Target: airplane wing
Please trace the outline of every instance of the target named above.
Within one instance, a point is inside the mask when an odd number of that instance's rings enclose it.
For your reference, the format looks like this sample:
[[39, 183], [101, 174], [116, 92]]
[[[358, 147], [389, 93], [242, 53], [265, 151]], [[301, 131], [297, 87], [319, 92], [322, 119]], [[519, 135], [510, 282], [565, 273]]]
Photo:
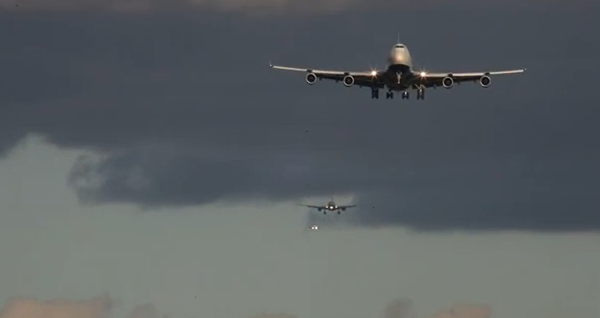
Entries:
[[273, 65], [269, 62], [269, 66], [274, 69], [298, 72], [303, 72], [309, 74], [314, 74], [317, 79], [326, 79], [338, 81], [342, 81], [346, 76], [350, 75], [354, 80], [353, 84], [362, 87], [367, 87], [384, 88], [384, 84], [377, 80], [380, 73], [380, 71], [368, 71], [354, 72], [331, 70], [323, 70], [293, 67]]
[[[504, 75], [524, 73], [527, 69], [517, 69], [513, 70], [509, 70], [488, 72], [479, 72], [457, 73], [435, 73], [421, 72], [417, 77], [415, 84], [418, 85], [422, 85], [426, 87], [430, 87], [443, 86], [443, 82], [446, 77], [452, 77], [453, 83], [470, 82], [468, 81], [476, 82], [481, 80], [485, 76], [489, 77], [499, 75]], [[492, 82], [489, 81], [486, 86]]]
[[356, 205], [347, 205], [343, 206], [338, 206], [338, 208], [350, 208], [358, 206]]
[[326, 209], [326, 207], [324, 206], [319, 206], [309, 205], [299, 204], [297, 205], [301, 206], [317, 209]]

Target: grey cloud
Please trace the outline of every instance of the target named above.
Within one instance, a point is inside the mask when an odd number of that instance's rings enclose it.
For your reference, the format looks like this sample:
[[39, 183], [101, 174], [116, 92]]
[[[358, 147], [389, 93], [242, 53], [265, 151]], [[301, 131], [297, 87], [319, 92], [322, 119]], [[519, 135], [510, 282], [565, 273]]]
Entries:
[[[0, 97], [0, 156], [28, 134], [39, 134], [58, 147], [97, 150], [101, 158], [83, 158], [75, 164], [68, 180], [84, 203], [130, 202], [146, 207], [195, 205], [232, 200], [299, 200], [305, 197], [356, 194], [361, 208], [346, 218], [353, 226], [406, 226], [423, 230], [596, 230], [600, 225], [597, 206], [599, 148], [595, 146], [600, 130], [594, 88], [600, 46], [586, 30], [598, 21], [593, 13], [598, 4], [580, 2], [567, 6], [552, 5], [534, 20], [530, 19], [535, 5], [487, 7], [483, 3], [466, 9], [447, 4], [434, 13], [420, 5], [401, 5], [378, 1], [377, 5], [350, 10], [341, 15], [298, 17], [291, 15], [257, 19], [233, 12], [216, 14], [207, 10], [168, 11], [150, 16], [103, 12], [87, 13], [29, 11], [18, 14], [0, 9], [0, 32], [7, 33], [1, 60]], [[279, 63], [322, 68], [361, 69], [383, 64], [388, 49], [396, 39], [396, 30], [402, 31], [402, 41], [409, 45], [417, 66], [432, 70], [471, 70], [528, 67], [528, 74], [497, 79], [488, 91], [469, 84], [450, 90], [431, 90], [426, 102], [370, 100], [368, 91], [322, 82], [309, 88], [302, 75], [277, 72], [266, 67], [269, 59]]]
[[[427, 318], [490, 318], [492, 311], [490, 305], [481, 304], [455, 303], [449, 307], [439, 311]], [[384, 309], [380, 316], [383, 318], [415, 318], [419, 317], [413, 302], [410, 298], [399, 298], [389, 303]]]
[[407, 298], [401, 298], [393, 301], [385, 307], [382, 316], [384, 318], [417, 318], [417, 313], [414, 305], [411, 299]]
[[298, 318], [298, 316], [292, 314], [284, 313], [262, 313], [252, 316], [252, 318]]
[[[395, 169], [397, 174], [389, 175], [386, 189], [361, 191], [357, 202], [359, 206], [358, 211], [345, 211], [344, 222], [338, 225], [358, 225], [375, 227], [404, 225], [418, 231], [469, 230], [492, 230], [589, 231], [598, 229], [598, 212], [593, 208], [600, 204], [598, 197], [600, 170], [596, 162], [598, 157], [588, 158], [575, 158], [571, 155], [555, 156], [550, 158], [495, 156], [467, 156], [454, 162], [442, 162], [428, 166], [410, 165]], [[311, 224], [337, 225], [338, 218], [310, 213], [307, 221]]]
[[474, 304], [458, 303], [451, 306], [450, 308], [442, 310], [432, 316], [431, 318], [489, 318], [491, 315], [491, 307], [488, 305], [478, 304]]
[[161, 314], [157, 308], [152, 304], [148, 303], [140, 305], [139, 305], [134, 308], [128, 315], [127, 318], [168, 318], [168, 315], [164, 314]]
[[301, 2], [290, 0], [47, 0], [14, 0], [0, 2], [0, 7], [15, 7], [15, 4], [20, 3], [19, 10], [26, 10], [30, 9], [37, 10], [71, 11], [104, 9], [116, 12], [127, 13], [146, 13], [164, 9], [170, 7], [215, 8], [220, 10], [251, 11], [262, 13], [276, 13], [285, 10], [294, 10], [327, 11], [344, 9], [355, 4], [359, 0], [338, 0], [316, 1], [310, 0]]

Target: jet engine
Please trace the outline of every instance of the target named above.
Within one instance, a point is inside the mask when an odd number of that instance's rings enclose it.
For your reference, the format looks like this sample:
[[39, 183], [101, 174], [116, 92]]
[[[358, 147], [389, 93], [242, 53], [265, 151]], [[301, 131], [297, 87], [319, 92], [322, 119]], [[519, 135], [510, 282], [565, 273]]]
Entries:
[[308, 73], [306, 76], [306, 81], [309, 85], [313, 85], [316, 81], [317, 80], [317, 76], [313, 73]]
[[485, 75], [486, 76], [482, 76], [479, 81], [481, 86], [484, 88], [488, 88], [491, 84], [491, 78], [489, 76]]
[[447, 76], [442, 80], [442, 84], [444, 88], [449, 89], [453, 86], [454, 82], [453, 78], [449, 76]]
[[346, 87], [349, 87], [353, 85], [355, 81], [353, 77], [350, 75], [348, 75], [343, 78], [343, 82]]
[[343, 211], [345, 211], [347, 209], [344, 207], [340, 209]]

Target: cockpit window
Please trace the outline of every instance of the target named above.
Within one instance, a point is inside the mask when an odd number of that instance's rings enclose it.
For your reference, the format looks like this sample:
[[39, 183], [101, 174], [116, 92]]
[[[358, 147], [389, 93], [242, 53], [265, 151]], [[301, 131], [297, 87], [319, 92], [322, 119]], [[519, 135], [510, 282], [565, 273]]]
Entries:
[[394, 47], [399, 48], [404, 48], [404, 45], [397, 45]]

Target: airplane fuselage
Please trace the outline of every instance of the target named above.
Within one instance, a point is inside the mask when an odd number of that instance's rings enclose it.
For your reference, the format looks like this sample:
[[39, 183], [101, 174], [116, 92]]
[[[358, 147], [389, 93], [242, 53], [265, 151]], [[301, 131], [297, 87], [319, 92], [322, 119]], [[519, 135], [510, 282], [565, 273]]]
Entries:
[[332, 201], [331, 201], [325, 206], [325, 210], [327, 210], [322, 213], [325, 214], [328, 212], [326, 211], [336, 211], [338, 215], [339, 214], [341, 213], [341, 210], [345, 210], [345, 209], [338, 206]]
[[381, 82], [390, 90], [404, 90], [408, 88], [412, 85], [412, 80], [416, 77], [413, 71], [413, 65], [412, 58], [408, 49], [405, 45], [398, 43], [392, 49], [387, 61], [387, 68], [384, 74], [380, 75], [378, 79]]
[[326, 207], [327, 210], [336, 210], [337, 208], [336, 204], [333, 202], [329, 202]]

